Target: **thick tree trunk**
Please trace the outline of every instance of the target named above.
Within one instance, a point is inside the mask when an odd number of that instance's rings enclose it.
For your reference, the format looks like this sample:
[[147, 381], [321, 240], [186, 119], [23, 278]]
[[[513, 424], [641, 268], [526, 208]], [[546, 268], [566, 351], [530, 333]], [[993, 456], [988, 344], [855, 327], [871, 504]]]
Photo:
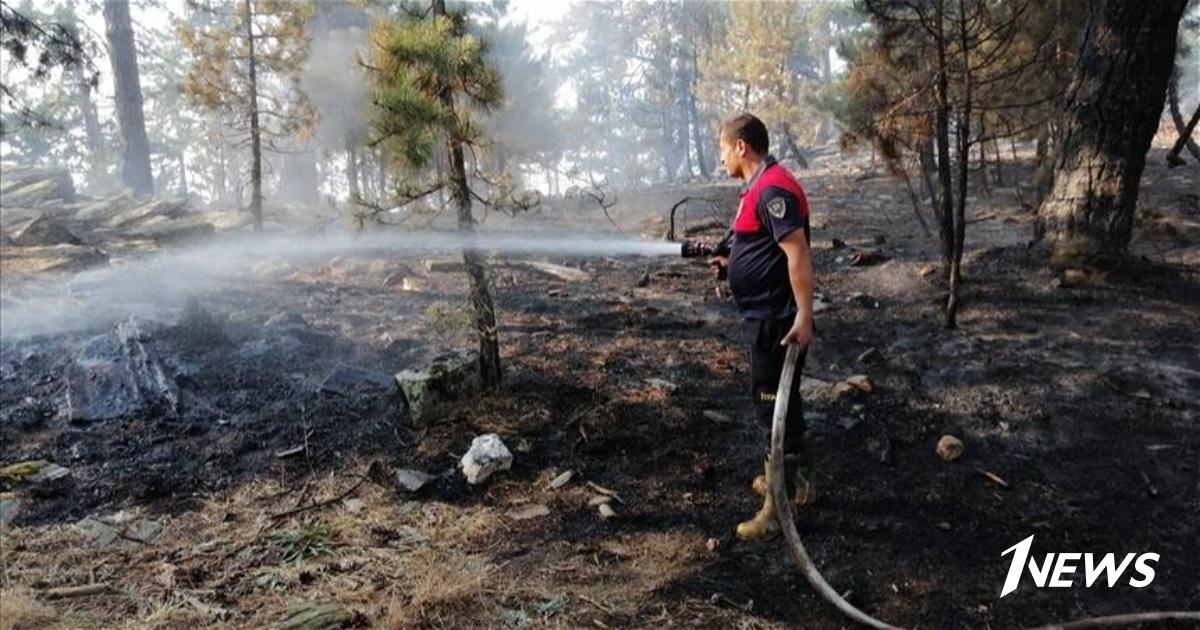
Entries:
[[258, 95], [255, 50], [255, 37], [253, 32], [254, 14], [251, 0], [245, 0], [246, 16], [245, 28], [248, 45], [248, 101], [247, 105], [249, 110], [252, 161], [251, 168], [251, 209], [255, 231], [261, 231], [263, 226], [262, 152], [259, 122]]
[[73, 69], [74, 79], [79, 90], [78, 97], [79, 106], [84, 119], [86, 143], [88, 151], [88, 184], [92, 187], [98, 186], [103, 178], [103, 160], [101, 156], [103, 149], [103, 138], [101, 132], [96, 105], [92, 97], [92, 84], [84, 75], [82, 65], [76, 64]]
[[[490, 290], [490, 272], [480, 251], [472, 247], [464, 247], [463, 256], [470, 287], [470, 294], [480, 346], [479, 356], [481, 376], [485, 388], [491, 390], [499, 389], [502, 374], [495, 309]], [[457, 209], [458, 228], [460, 233], [469, 234], [473, 232], [475, 223], [472, 211], [472, 203], [466, 173], [462, 141], [452, 135], [447, 141], [450, 172], [450, 186]], [[453, 109], [453, 96], [448, 86], [443, 86], [441, 90], [441, 100], [448, 108]], [[444, 0], [433, 0], [433, 12], [435, 16], [446, 16]]]
[[127, 0], [106, 0], [103, 9], [113, 74], [116, 112], [123, 142], [123, 151], [121, 171], [123, 182], [139, 195], [152, 195], [154, 191], [148, 142], [144, 119], [143, 104], [134, 38]]
[[1067, 95], [1064, 116], [1065, 131], [1050, 192], [1039, 208], [1034, 238], [1052, 253], [1052, 261], [1058, 264], [1088, 261], [1095, 263], [1111, 262], [1123, 257], [1131, 236], [1140, 178], [1145, 164], [1145, 157], [1158, 124], [1175, 55], [1177, 26], [1188, 0], [1164, 0], [1143, 3], [1120, 0], [1102, 0], [1093, 10]]

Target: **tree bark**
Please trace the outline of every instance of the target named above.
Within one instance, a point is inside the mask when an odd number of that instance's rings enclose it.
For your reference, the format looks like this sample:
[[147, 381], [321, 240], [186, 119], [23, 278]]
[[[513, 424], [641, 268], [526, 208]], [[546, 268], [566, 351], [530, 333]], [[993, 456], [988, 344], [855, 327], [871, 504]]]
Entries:
[[248, 45], [248, 86], [247, 105], [249, 109], [252, 163], [251, 168], [251, 209], [255, 231], [261, 231], [263, 226], [262, 153], [259, 123], [258, 94], [253, 26], [254, 18], [252, 0], [245, 0], [246, 16], [245, 28]]
[[127, 0], [106, 0], [103, 9], [113, 74], [116, 112], [123, 142], [121, 174], [123, 182], [139, 195], [149, 196], [154, 192], [148, 140], [145, 128], [142, 96], [135, 44]]
[[1053, 264], [1079, 263], [1106, 264], [1123, 258], [1130, 240], [1139, 186], [1147, 152], [1159, 121], [1176, 50], [1177, 27], [1188, 0], [1164, 0], [1143, 3], [1118, 0], [1100, 0], [1093, 9], [1065, 101], [1064, 130], [1051, 191], [1039, 208], [1034, 239], [1050, 253]]
[[[490, 291], [490, 272], [479, 250], [472, 247], [463, 247], [463, 258], [469, 280], [470, 294], [480, 346], [479, 356], [481, 376], [485, 389], [494, 390], [499, 388], [502, 374], [494, 303]], [[458, 228], [460, 233], [468, 235], [474, 232], [475, 221], [472, 212], [472, 203], [466, 173], [462, 140], [450, 133], [447, 143], [450, 171], [450, 186], [457, 209]], [[453, 95], [448, 85], [443, 85], [440, 90], [441, 101], [452, 111], [454, 106]], [[446, 16], [444, 0], [433, 0], [433, 16]]]

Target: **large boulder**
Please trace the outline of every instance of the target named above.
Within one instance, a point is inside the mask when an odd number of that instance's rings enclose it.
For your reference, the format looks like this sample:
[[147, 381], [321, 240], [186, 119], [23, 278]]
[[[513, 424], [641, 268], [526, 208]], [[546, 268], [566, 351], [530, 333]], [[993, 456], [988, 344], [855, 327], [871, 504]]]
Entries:
[[403, 371], [395, 375], [395, 379], [408, 405], [410, 417], [415, 426], [426, 426], [437, 421], [446, 407], [457, 401], [472, 397], [482, 390], [482, 380], [479, 368], [478, 354], [474, 352], [455, 352], [436, 357], [425, 369]]

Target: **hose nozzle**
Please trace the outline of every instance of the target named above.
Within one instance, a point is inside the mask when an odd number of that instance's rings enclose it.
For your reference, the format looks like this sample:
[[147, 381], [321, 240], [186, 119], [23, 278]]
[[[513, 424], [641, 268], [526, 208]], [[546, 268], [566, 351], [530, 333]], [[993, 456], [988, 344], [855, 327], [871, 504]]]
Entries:
[[710, 256], [714, 254], [715, 250], [713, 246], [705, 242], [694, 240], [685, 240], [681, 242], [681, 254], [683, 258], [692, 258]]

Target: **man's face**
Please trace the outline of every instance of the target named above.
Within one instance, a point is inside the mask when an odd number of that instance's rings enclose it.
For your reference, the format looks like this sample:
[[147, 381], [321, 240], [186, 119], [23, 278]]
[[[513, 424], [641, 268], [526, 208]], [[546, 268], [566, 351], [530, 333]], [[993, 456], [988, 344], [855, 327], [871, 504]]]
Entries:
[[726, 133], [720, 133], [719, 144], [721, 163], [730, 177], [740, 177], [742, 172], [742, 166], [746, 150], [746, 145], [744, 140], [731, 140]]

